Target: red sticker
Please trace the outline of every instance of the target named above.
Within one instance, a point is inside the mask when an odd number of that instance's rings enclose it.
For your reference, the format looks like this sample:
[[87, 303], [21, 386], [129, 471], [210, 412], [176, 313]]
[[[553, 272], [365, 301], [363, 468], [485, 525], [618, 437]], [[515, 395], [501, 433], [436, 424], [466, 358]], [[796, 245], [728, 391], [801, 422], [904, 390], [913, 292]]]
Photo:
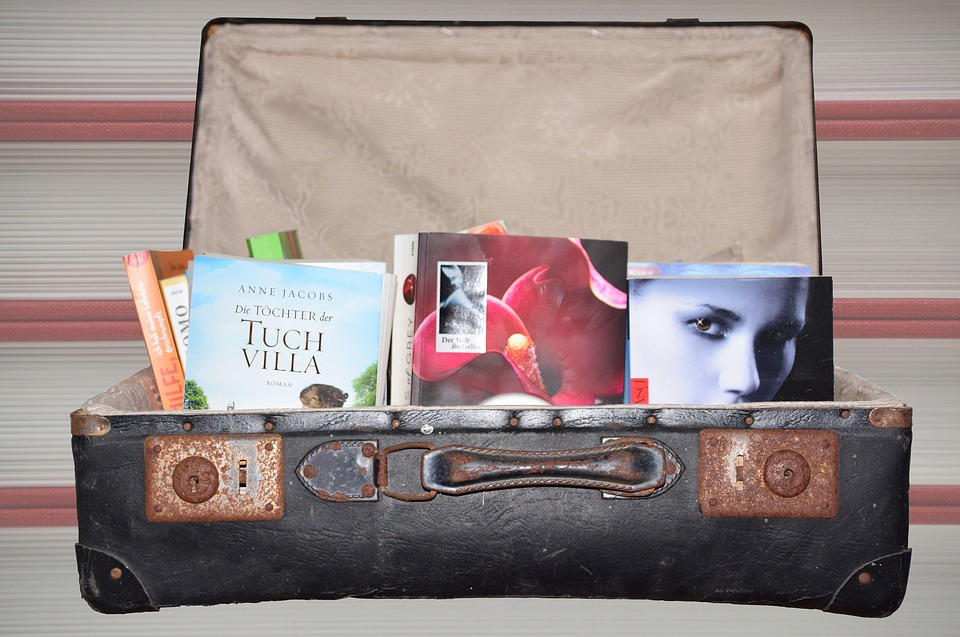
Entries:
[[631, 403], [636, 404], [648, 404], [648, 378], [630, 378], [630, 391]]

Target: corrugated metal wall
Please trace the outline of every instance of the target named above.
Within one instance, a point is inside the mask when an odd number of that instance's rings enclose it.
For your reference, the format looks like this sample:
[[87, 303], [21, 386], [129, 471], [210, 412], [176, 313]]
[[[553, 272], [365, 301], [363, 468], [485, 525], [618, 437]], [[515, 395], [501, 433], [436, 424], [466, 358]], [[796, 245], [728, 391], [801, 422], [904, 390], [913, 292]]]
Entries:
[[[960, 376], [960, 6], [952, 0], [858, 2], [761, 0], [722, 3], [553, 0], [524, 3], [495, 0], [324, 2], [247, 0], [149, 3], [90, 0], [74, 2], [39, 1], [0, 5], [0, 406], [5, 417], [0, 422], [0, 634], [234, 634], [292, 632], [319, 634], [621, 635], [658, 632], [712, 634], [955, 634], [960, 583], [960, 432], [950, 410]], [[701, 604], [568, 600], [506, 600], [285, 602], [232, 607], [169, 609], [149, 616], [98, 616], [80, 599], [73, 546], [76, 536], [67, 414], [88, 398], [147, 365], [118, 256], [143, 248], [174, 248], [180, 245], [189, 163], [189, 143], [201, 28], [209, 18], [226, 15], [268, 17], [348, 16], [354, 18], [616, 20], [649, 21], [695, 16], [705, 20], [799, 20], [813, 29], [825, 272], [835, 276], [837, 293], [837, 362], [894, 392], [915, 407], [911, 543], [916, 551], [905, 605], [889, 620], [865, 621], [808, 611]]]

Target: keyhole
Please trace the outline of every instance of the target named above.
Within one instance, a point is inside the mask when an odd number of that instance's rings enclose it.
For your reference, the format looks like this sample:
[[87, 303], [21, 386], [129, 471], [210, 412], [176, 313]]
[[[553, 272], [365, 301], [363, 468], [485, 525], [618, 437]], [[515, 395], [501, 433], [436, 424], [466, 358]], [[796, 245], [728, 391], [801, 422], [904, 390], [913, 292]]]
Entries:
[[736, 482], [735, 486], [736, 490], [740, 491], [744, 490], [744, 463], [745, 459], [743, 454], [736, 456], [735, 461]]
[[238, 462], [238, 471], [239, 495], [245, 495], [247, 491], [247, 460], [242, 458]]
[[198, 476], [190, 476], [191, 489], [191, 493], [195, 494], [198, 492], [199, 478]]

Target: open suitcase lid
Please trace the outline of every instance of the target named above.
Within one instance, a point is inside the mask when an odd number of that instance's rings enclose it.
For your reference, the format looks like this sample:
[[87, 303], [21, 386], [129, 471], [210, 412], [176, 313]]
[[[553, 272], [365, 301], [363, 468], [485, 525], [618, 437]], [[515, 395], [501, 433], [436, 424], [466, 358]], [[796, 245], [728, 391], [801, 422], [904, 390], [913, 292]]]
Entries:
[[246, 237], [277, 230], [298, 229], [306, 258], [367, 258], [390, 261], [394, 234], [422, 231], [449, 231], [503, 218], [513, 233], [627, 240], [634, 261], [790, 261], [821, 269], [813, 96], [811, 34], [798, 23], [703, 24], [696, 21], [673, 21], [661, 24], [366, 22], [329, 19], [310, 21], [223, 19], [207, 24], [202, 47], [185, 244], [199, 251], [244, 255]]

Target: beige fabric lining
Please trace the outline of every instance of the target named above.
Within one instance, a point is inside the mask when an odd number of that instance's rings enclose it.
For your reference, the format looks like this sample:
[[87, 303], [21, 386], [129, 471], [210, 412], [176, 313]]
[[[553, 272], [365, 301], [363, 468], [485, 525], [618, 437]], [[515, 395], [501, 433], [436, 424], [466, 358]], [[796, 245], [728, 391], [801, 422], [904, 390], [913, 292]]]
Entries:
[[505, 219], [513, 233], [629, 240], [631, 260], [778, 260], [820, 265], [810, 41], [797, 29], [770, 27], [633, 28], [629, 27], [467, 27], [282, 24], [226, 24], [206, 41], [191, 185], [190, 246], [198, 250], [244, 255], [246, 237], [273, 230], [297, 229], [307, 258], [371, 258], [390, 261], [393, 234], [425, 230], [456, 230], [488, 220]]

